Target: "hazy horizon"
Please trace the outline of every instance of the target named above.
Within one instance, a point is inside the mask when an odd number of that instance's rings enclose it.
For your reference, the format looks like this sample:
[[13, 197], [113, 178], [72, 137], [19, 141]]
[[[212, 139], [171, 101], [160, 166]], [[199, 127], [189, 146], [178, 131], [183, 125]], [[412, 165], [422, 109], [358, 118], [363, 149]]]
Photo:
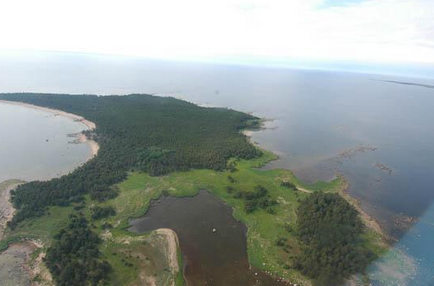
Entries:
[[[0, 50], [0, 58], [4, 64], [6, 61], [21, 62], [29, 61], [33, 63], [38, 62], [44, 63], [47, 57], [59, 56], [70, 57], [80, 56], [82, 59], [87, 57], [93, 61], [100, 58], [104, 61], [148, 61], [201, 64], [252, 66], [267, 68], [282, 69], [330, 71], [357, 73], [390, 76], [404, 77], [410, 79], [434, 80], [434, 64], [408, 63], [392, 64], [394, 63], [368, 62], [332, 61], [323, 61], [288, 59], [247, 58], [222, 58], [218, 59], [196, 58], [181, 59], [161, 58], [155, 58], [143, 56], [116, 55], [81, 52], [47, 51], [13, 50]], [[422, 82], [423, 85], [428, 82]]]
[[196, 0], [176, 1], [167, 0], [153, 1], [128, 0], [121, 3], [109, 0], [86, 1], [82, 0], [66, 3], [50, 0], [20, 2], [8, 0], [3, 3], [0, 15], [0, 27], [4, 27], [1, 35], [0, 50], [56, 51], [119, 55], [177, 60], [228, 61], [255, 63], [318, 62], [335, 63], [384, 63], [388, 65], [405, 65], [434, 64], [434, 28], [432, 21], [433, 1], [415, 0], [243, 0], [200, 1]]

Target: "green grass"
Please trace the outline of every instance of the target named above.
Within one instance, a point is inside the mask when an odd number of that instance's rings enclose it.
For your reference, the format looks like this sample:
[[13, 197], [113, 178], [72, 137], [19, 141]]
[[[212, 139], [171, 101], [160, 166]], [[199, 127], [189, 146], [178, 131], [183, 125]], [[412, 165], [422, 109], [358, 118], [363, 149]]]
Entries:
[[150, 277], [156, 281], [156, 285], [171, 285], [171, 281], [184, 281], [178, 279], [179, 273], [173, 275], [168, 267], [165, 252], [165, 243], [156, 232], [152, 232], [142, 235], [118, 235], [106, 238], [101, 248], [104, 257], [108, 260], [114, 270], [110, 275], [110, 279], [111, 285], [141, 285], [146, 284], [143, 277]]
[[[257, 168], [276, 158], [274, 154], [265, 151], [263, 156], [253, 160], [233, 160], [237, 168], [236, 172], [217, 172], [209, 170], [193, 170], [186, 172], [177, 172], [161, 177], [152, 177], [145, 173], [131, 173], [126, 181], [119, 185], [120, 193], [117, 198], [103, 204], [113, 206], [117, 211], [117, 215], [106, 220], [117, 227], [111, 230], [113, 237], [125, 235], [129, 219], [141, 216], [145, 214], [152, 199], [157, 199], [164, 191], [175, 197], [195, 196], [199, 190], [205, 189], [217, 196], [234, 209], [233, 216], [248, 227], [247, 243], [248, 247], [248, 255], [250, 263], [257, 268], [269, 271], [279, 276], [299, 283], [307, 280], [296, 271], [287, 267], [292, 265], [294, 257], [299, 251], [299, 246], [296, 238], [284, 228], [286, 223], [296, 229], [296, 209], [300, 200], [309, 195], [308, 193], [297, 191], [283, 187], [279, 184], [284, 180], [293, 182], [299, 187], [311, 191], [320, 190], [328, 192], [340, 192], [346, 184], [340, 177], [330, 182], [321, 182], [311, 185], [301, 182], [289, 170], [272, 170], [264, 171]], [[236, 190], [249, 191], [253, 190], [258, 184], [267, 188], [272, 198], [278, 201], [274, 215], [260, 209], [248, 215], [244, 209], [244, 201], [233, 197], [227, 190], [228, 185]], [[276, 245], [276, 240], [280, 237], [287, 238], [287, 245], [288, 253], [281, 247]], [[232, 184], [228, 179], [229, 175], [236, 179]]]
[[13, 230], [8, 233], [8, 239], [18, 240], [22, 238], [40, 240], [45, 242], [45, 244], [50, 243], [54, 234], [56, 234], [59, 230], [67, 225], [68, 221], [68, 217], [73, 211], [73, 207], [60, 207], [56, 206], [51, 208], [50, 206], [48, 214], [31, 220], [27, 220], [19, 224], [19, 226]]
[[[296, 210], [300, 201], [313, 191], [340, 192], [346, 187], [345, 179], [337, 178], [330, 182], [318, 182], [311, 185], [301, 182], [290, 170], [260, 170], [259, 167], [276, 158], [274, 154], [263, 150], [264, 156], [251, 160], [230, 160], [238, 169], [234, 172], [218, 172], [210, 170], [193, 170], [186, 172], [176, 172], [160, 177], [152, 177], [145, 173], [130, 173], [127, 180], [119, 184], [119, 196], [112, 200], [102, 203], [96, 203], [87, 199], [85, 213], [90, 218], [89, 209], [92, 205], [113, 206], [117, 212], [115, 216], [93, 222], [95, 231], [104, 239], [101, 249], [104, 257], [114, 268], [111, 278], [112, 285], [136, 285], [137, 278], [144, 269], [162, 285], [174, 280], [176, 285], [184, 285], [182, 270], [182, 257], [179, 251], [178, 256], [181, 271], [172, 277], [155, 233], [152, 232], [142, 235], [132, 233], [127, 230], [130, 218], [143, 216], [149, 208], [151, 200], [160, 197], [163, 191], [177, 197], [193, 196], [204, 189], [215, 195], [233, 208], [233, 216], [247, 226], [247, 248], [249, 261], [254, 267], [271, 272], [294, 283], [309, 285], [309, 280], [291, 267], [295, 257], [301, 249], [294, 234], [285, 230], [285, 224], [296, 230]], [[67, 223], [69, 214], [73, 211], [73, 207], [51, 207], [48, 215], [21, 224], [9, 234], [9, 239], [23, 237], [36, 238], [50, 243], [52, 235]], [[263, 185], [269, 192], [270, 196], [278, 202], [274, 215], [260, 209], [248, 214], [244, 211], [244, 200], [234, 198], [233, 193], [228, 193], [227, 189], [228, 185], [236, 190], [251, 191], [258, 185]], [[369, 229], [365, 235], [367, 239], [367, 247], [377, 254], [383, 253], [385, 248], [381, 241], [381, 236]], [[280, 186], [282, 181], [290, 181], [304, 191], [298, 191]], [[115, 226], [108, 231], [102, 230], [101, 226], [105, 221]], [[276, 244], [278, 238], [287, 238], [285, 248]], [[131, 262], [132, 266], [125, 265], [125, 261]], [[228, 176], [232, 177], [235, 181], [228, 180]]]

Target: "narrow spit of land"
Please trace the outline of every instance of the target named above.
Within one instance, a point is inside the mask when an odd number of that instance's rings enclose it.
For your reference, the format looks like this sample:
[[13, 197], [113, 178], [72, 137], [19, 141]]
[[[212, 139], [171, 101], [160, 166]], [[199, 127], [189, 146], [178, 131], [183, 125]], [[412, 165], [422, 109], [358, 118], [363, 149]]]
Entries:
[[[259, 118], [229, 109], [199, 107], [181, 100], [144, 95], [98, 97], [85, 95], [77, 96], [42, 94], [0, 94], [0, 99], [26, 103], [61, 110], [95, 122], [97, 128], [84, 134], [97, 142], [101, 148], [93, 159], [70, 174], [48, 182], [33, 182], [19, 186], [11, 199], [17, 210], [5, 240], [38, 239], [44, 242], [43, 252], [47, 251], [47, 262], [57, 284], [67, 275], [51, 260], [64, 250], [58, 242], [58, 230], [63, 229], [62, 235], [69, 236], [81, 231], [98, 236], [90, 250], [98, 254], [90, 260], [74, 266], [79, 271], [83, 271], [83, 281], [78, 281], [77, 285], [91, 279], [116, 285], [138, 285], [144, 282], [157, 285], [184, 285], [182, 261], [177, 244], [177, 266], [173, 256], [174, 238], [161, 231], [139, 235], [128, 232], [130, 218], [145, 215], [151, 201], [163, 195], [178, 196], [194, 196], [201, 189], [208, 190], [234, 209], [234, 217], [247, 226], [247, 248], [249, 263], [256, 268], [279, 280], [306, 285], [317, 284], [315, 274], [304, 272], [300, 263], [300, 258], [309, 246], [300, 241], [297, 229], [297, 218], [298, 208], [314, 191], [341, 194], [346, 186], [343, 179], [307, 185], [300, 181], [288, 170], [276, 170], [262, 171], [259, 167], [276, 158], [273, 154], [253, 146], [240, 131], [250, 128], [258, 128]], [[365, 228], [363, 234], [357, 238], [359, 248], [379, 256], [385, 250], [381, 235], [371, 228]], [[65, 253], [70, 261], [81, 263], [74, 253]], [[88, 272], [86, 265], [98, 265], [98, 272]], [[79, 226], [70, 224], [72, 214], [74, 220], [81, 222]]]

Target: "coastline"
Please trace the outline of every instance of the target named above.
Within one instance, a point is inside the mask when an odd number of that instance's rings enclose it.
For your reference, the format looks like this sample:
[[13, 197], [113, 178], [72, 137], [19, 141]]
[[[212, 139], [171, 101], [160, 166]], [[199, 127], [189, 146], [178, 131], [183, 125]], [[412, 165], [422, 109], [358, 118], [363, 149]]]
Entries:
[[[14, 189], [19, 185], [26, 182], [12, 179], [0, 183], [0, 242], [3, 249], [0, 249], [0, 266], [11, 257], [20, 260], [19, 265], [8, 270], [13, 272], [15, 276], [27, 279], [34, 285], [54, 285], [51, 274], [43, 263], [43, 259], [45, 256], [44, 245], [42, 241], [36, 241], [33, 239], [25, 239], [18, 241], [11, 241], [3, 240], [7, 228], [7, 224], [13, 217], [15, 210], [10, 200], [10, 191]], [[154, 232], [166, 247], [164, 252], [171, 274], [175, 277], [179, 271], [182, 271], [178, 260], [179, 242], [177, 235], [172, 229], [159, 229]], [[0, 104], [8, 104], [38, 110], [52, 114], [54, 117], [61, 116], [84, 125], [83, 131], [87, 130], [92, 131], [96, 129], [96, 124], [78, 115], [58, 110], [25, 103], [0, 100]], [[90, 148], [90, 155], [83, 164], [97, 155], [100, 147], [97, 142], [89, 138], [82, 132], [66, 135], [74, 139], [71, 143], [79, 144], [86, 143]], [[144, 277], [147, 282], [155, 282], [153, 275]], [[175, 286], [175, 280], [173, 280], [171, 285]], [[36, 277], [41, 281], [34, 281]], [[36, 257], [32, 253], [37, 253]]]
[[[75, 134], [78, 143], [85, 143], [89, 146], [91, 150], [90, 159], [94, 157], [98, 154], [99, 148], [100, 148], [97, 142], [93, 140], [88, 138], [87, 136], [82, 133], [79, 133]], [[93, 129], [88, 129], [91, 130], [95, 130]]]
[[[42, 249], [44, 246], [42, 242], [31, 239], [27, 239], [13, 242], [3, 241], [4, 236], [7, 229], [7, 222], [11, 220], [15, 212], [15, 210], [10, 200], [10, 192], [21, 184], [25, 183], [24, 181], [16, 180], [6, 180], [0, 184], [0, 258], [0, 265], [6, 266], [8, 274], [4, 273], [0, 273], [0, 279], [5, 279], [11, 283], [22, 283], [18, 281], [27, 280], [32, 281], [32, 285], [53, 285], [51, 275], [43, 263], [43, 259], [45, 256], [45, 252], [41, 251], [36, 257], [32, 257], [32, 254], [39, 249]], [[44, 284], [42, 284], [32, 280], [38, 277], [43, 280]], [[16, 262], [9, 266], [9, 262], [7, 262], [12, 260]]]
[[[63, 111], [39, 106], [20, 102], [16, 102], [4, 100], [0, 100], [0, 104], [2, 103], [12, 105], [25, 107], [34, 109], [50, 113], [54, 116], [61, 116], [69, 119], [76, 122], [83, 124], [86, 128], [82, 131], [87, 130], [91, 131], [96, 129], [96, 124], [84, 118], [84, 117]], [[76, 138], [79, 143], [86, 143], [90, 148], [90, 159], [97, 155], [99, 150], [99, 146], [97, 142], [89, 138], [81, 132], [75, 135]]]
[[346, 179], [344, 178], [346, 186], [346, 187], [338, 193], [350, 204], [355, 208], [362, 220], [366, 227], [372, 230], [376, 233], [380, 235], [383, 241], [385, 247], [390, 247], [391, 238], [389, 237], [381, 227], [379, 223], [375, 218], [370, 215], [365, 211], [364, 211], [360, 205], [360, 201], [350, 195], [347, 191], [348, 187], [348, 183]]
[[15, 210], [12, 205], [10, 201], [10, 191], [14, 189], [19, 185], [25, 182], [16, 180], [15, 180], [7, 180], [0, 183], [0, 242], [2, 241], [5, 231], [7, 227], [7, 222], [12, 219], [15, 212]]
[[[20, 184], [25, 183], [21, 180], [9, 179], [3, 182], [0, 182], [0, 242], [2, 241], [6, 227], [7, 222], [12, 219], [15, 210], [12, 205], [10, 201], [10, 191], [15, 188]], [[80, 122], [87, 128], [82, 131], [89, 130], [91, 131], [96, 129], [96, 124], [80, 116], [70, 113], [59, 110], [47, 108], [25, 103], [8, 101], [6, 100], [0, 100], [0, 104], [7, 104], [40, 110], [46, 112], [53, 114], [55, 116], [62, 116], [69, 119], [73, 120], [75, 122]], [[99, 150], [99, 146], [97, 142], [89, 138], [81, 132], [74, 135], [78, 143], [86, 143], [90, 148], [90, 155], [86, 162], [95, 156], [96, 156]]]
[[[40, 108], [37, 106], [32, 105], [28, 104], [16, 104], [18, 105], [22, 105], [27, 106], [33, 108], [41, 109], [55, 113], [55, 116], [59, 116], [66, 115], [70, 118], [74, 119], [72, 120], [83, 122], [84, 118], [77, 116], [73, 114], [69, 114], [64, 112], [52, 109], [44, 108]], [[85, 134], [79, 133], [82, 136], [77, 136], [77, 140], [87, 140], [86, 136], [83, 135]], [[252, 132], [250, 135], [254, 132], [259, 131], [264, 129], [259, 129], [257, 130], [251, 130], [247, 131], [247, 130], [244, 132]], [[172, 260], [173, 263], [174, 259], [173, 255], [169, 255], [171, 262]], [[308, 192], [313, 192], [312, 190], [304, 189], [302, 190]], [[169, 244], [170, 242], [173, 246], [173, 239], [169, 239]], [[261, 147], [256, 143], [252, 143], [259, 148]], [[89, 125], [84, 124], [89, 128]], [[271, 160], [275, 160], [277, 158], [275, 158]], [[249, 133], [246, 134], [247, 137]], [[249, 140], [251, 141], [251, 137]]]
[[[11, 257], [15, 259], [23, 259], [20, 263], [21, 270], [16, 269], [9, 269], [17, 275], [23, 275], [27, 277], [30, 281], [37, 277], [43, 280], [43, 284], [34, 281], [32, 285], [52, 285], [52, 276], [43, 264], [43, 259], [45, 252], [41, 251], [37, 257], [31, 258], [32, 253], [44, 247], [42, 243], [29, 239], [9, 244], [7, 241], [3, 241], [7, 228], [7, 224], [13, 217], [15, 210], [10, 200], [10, 192], [25, 181], [9, 179], [0, 183], [0, 264]], [[83, 131], [87, 130], [91, 131], [96, 129], [96, 124], [80, 116], [62, 111], [19, 102], [15, 102], [4, 100], [0, 100], [0, 104], [6, 104], [31, 108], [53, 114], [53, 116], [61, 116], [84, 125]], [[84, 133], [80, 132], [72, 135], [76, 138], [75, 143], [79, 144], [84, 143], [88, 145], [90, 149], [89, 156], [83, 164], [97, 155], [100, 147], [97, 142], [89, 138]], [[18, 273], [22, 271], [23, 274]]]
[[[359, 201], [348, 193], [349, 184], [348, 180], [344, 176], [340, 174], [336, 174], [336, 176], [342, 179], [344, 183], [342, 189], [338, 191], [338, 194], [356, 209], [365, 226], [369, 229], [373, 231], [381, 236], [382, 242], [384, 247], [389, 248], [390, 246], [391, 239], [380, 226], [379, 222], [365, 211], [362, 208]], [[248, 138], [249, 142], [258, 148], [265, 150], [258, 142], [254, 141], [252, 137], [255, 132], [259, 132], [268, 129], [265, 125], [265, 122], [274, 121], [269, 119], [261, 118], [259, 121], [259, 127], [256, 129], [245, 129], [240, 132]], [[272, 161], [279, 160], [279, 156], [271, 150], [266, 150], [276, 156], [266, 164], [268, 164]], [[301, 191], [307, 193], [311, 193], [314, 191], [298, 186], [296, 187]], [[274, 127], [270, 129], [276, 129], [278, 127]]]

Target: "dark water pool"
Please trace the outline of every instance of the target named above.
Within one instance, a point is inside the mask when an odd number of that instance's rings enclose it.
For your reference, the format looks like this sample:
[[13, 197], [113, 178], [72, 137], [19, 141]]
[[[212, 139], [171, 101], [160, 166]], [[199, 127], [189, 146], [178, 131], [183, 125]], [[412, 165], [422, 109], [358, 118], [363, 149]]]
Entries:
[[140, 218], [132, 220], [130, 230], [139, 233], [161, 228], [169, 228], [174, 230], [178, 236], [185, 263], [184, 275], [189, 285], [219, 285], [223, 286], [266, 285], [289, 285], [275, 280], [263, 273], [250, 267], [248, 262], [246, 248], [246, 226], [234, 219], [232, 215], [232, 209], [214, 196], [205, 191], [201, 191], [197, 196], [184, 198], [164, 197], [157, 201], [153, 201], [146, 215]]

